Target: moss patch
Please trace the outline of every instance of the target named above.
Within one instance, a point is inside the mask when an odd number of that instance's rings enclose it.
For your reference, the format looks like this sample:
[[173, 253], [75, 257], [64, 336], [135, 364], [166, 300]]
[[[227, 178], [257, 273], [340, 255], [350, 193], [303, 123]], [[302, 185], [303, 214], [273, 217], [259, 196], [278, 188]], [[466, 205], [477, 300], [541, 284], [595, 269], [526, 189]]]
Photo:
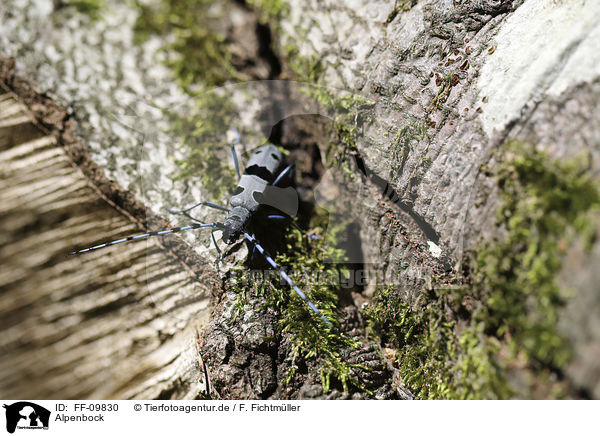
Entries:
[[[541, 383], [551, 383], [549, 374], [559, 372], [570, 360], [569, 344], [557, 332], [558, 314], [567, 297], [567, 292], [556, 284], [555, 278], [561, 267], [563, 255], [570, 240], [577, 234], [589, 247], [595, 238], [593, 215], [600, 209], [600, 196], [597, 185], [589, 177], [585, 156], [558, 161], [526, 144], [510, 140], [497, 156], [499, 161], [495, 174], [502, 202], [497, 215], [497, 225], [503, 230], [503, 236], [488, 242], [470, 256], [470, 285], [458, 287], [443, 286], [423, 291], [417, 301], [404, 301], [399, 290], [392, 287], [380, 290], [365, 311], [371, 331], [379, 335], [383, 344], [396, 350], [396, 364], [407, 387], [422, 398], [511, 398], [515, 393], [508, 381], [509, 371], [516, 365], [533, 375]], [[520, 395], [529, 395], [519, 386]]]
[[98, 20], [102, 18], [102, 12], [106, 10], [106, 4], [105, 0], [66, 0], [64, 1], [55, 2], [54, 7], [56, 11], [72, 8], [78, 13], [83, 14], [89, 16], [93, 20]]
[[310, 86], [302, 87], [302, 91], [312, 100], [318, 103], [323, 109], [323, 113], [327, 114], [333, 121], [329, 126], [329, 134], [331, 139], [326, 146], [325, 159], [329, 167], [337, 167], [342, 169], [344, 175], [350, 180], [356, 180], [356, 171], [350, 167], [349, 155], [358, 154], [357, 141], [362, 125], [370, 120], [375, 103], [361, 96], [348, 93], [333, 89], [329, 89], [323, 86]]
[[396, 0], [394, 9], [392, 11], [388, 16], [385, 22], [386, 25], [391, 23], [396, 17], [399, 14], [407, 11], [417, 4], [417, 0]]
[[493, 357], [500, 347], [497, 340], [484, 335], [480, 325], [473, 325], [463, 329], [458, 336], [456, 318], [449, 309], [451, 297], [445, 292], [433, 291], [424, 292], [417, 300], [409, 303], [402, 301], [399, 290], [391, 287], [379, 291], [364, 312], [372, 332], [377, 332], [385, 345], [396, 350], [394, 364], [400, 371], [402, 383], [418, 397], [424, 399], [465, 399], [504, 398], [510, 396], [510, 391], [505, 382], [501, 364]]
[[222, 18], [222, 8], [213, 0], [162, 0], [158, 4], [150, 6], [138, 3], [140, 13], [134, 29], [138, 43], [144, 41], [151, 35], [157, 35], [163, 37], [167, 42], [163, 48], [168, 57], [165, 62], [175, 73], [181, 85], [185, 90], [196, 84], [203, 84], [207, 86], [220, 86], [228, 80], [240, 79], [244, 78], [231, 64], [232, 55], [224, 33], [216, 27]]
[[[342, 244], [347, 222], [328, 226], [327, 233], [321, 241], [310, 241], [297, 230], [291, 230], [287, 233], [285, 250], [274, 259], [285, 270], [306, 295], [333, 325], [326, 325], [289, 286], [281, 280], [276, 272], [272, 271], [271, 280], [254, 283], [253, 291], [265, 296], [265, 303], [259, 310], [271, 307], [279, 313], [279, 333], [285, 335], [291, 343], [291, 350], [287, 357], [288, 368], [285, 383], [290, 383], [297, 375], [299, 369], [309, 361], [318, 366], [324, 391], [328, 392], [333, 382], [337, 381], [346, 392], [353, 388], [368, 392], [360, 379], [359, 372], [368, 370], [365, 366], [349, 362], [346, 357], [349, 350], [359, 348], [360, 343], [336, 332], [338, 323], [335, 311], [340, 289], [339, 277], [347, 275], [344, 263], [346, 256], [344, 251], [338, 247]], [[313, 231], [319, 232], [320, 223], [325, 224], [326, 216], [317, 214], [313, 222]], [[238, 300], [243, 302], [247, 288], [240, 287]], [[241, 277], [245, 278], [243, 271]]]
[[594, 223], [591, 217], [600, 205], [600, 197], [597, 186], [589, 177], [586, 156], [560, 161], [550, 159], [546, 154], [519, 142], [513, 141], [507, 144], [507, 161], [498, 171], [497, 178], [503, 201], [502, 207], [498, 210], [497, 221], [507, 232], [506, 237], [484, 247], [476, 256], [473, 263], [473, 278], [476, 284], [477, 298], [486, 304], [473, 312], [475, 319], [485, 323], [487, 332], [499, 337], [510, 334], [516, 351], [524, 352], [527, 358], [548, 366], [562, 368], [570, 358], [569, 346], [556, 332], [557, 315], [568, 294], [555, 283], [555, 276], [560, 271], [564, 251], [575, 234], [579, 235], [589, 248], [595, 237]]
[[263, 24], [270, 24], [271, 26], [278, 27], [279, 20], [287, 13], [289, 7], [286, 1], [282, 0], [246, 0], [247, 4], [255, 8], [260, 14], [260, 19]]
[[185, 159], [174, 161], [182, 168], [177, 178], [181, 179], [200, 178], [203, 186], [212, 196], [215, 201], [222, 200], [226, 194], [232, 192], [236, 185], [235, 173], [230, 160], [225, 158], [224, 150], [228, 150], [225, 137], [225, 133], [231, 128], [236, 113], [236, 109], [230, 98], [215, 91], [206, 91], [196, 96], [192, 112], [188, 115], [172, 112], [166, 114], [170, 119], [171, 131], [177, 134], [181, 139], [180, 147], [186, 146], [189, 151]]
[[[274, 295], [273, 303], [279, 304], [289, 298], [288, 304], [282, 307], [281, 332], [291, 335], [292, 353], [289, 357], [291, 371], [287, 380], [292, 378], [297, 369], [298, 357], [321, 359], [320, 368], [321, 379], [324, 391], [328, 391], [333, 377], [341, 382], [344, 390], [348, 392], [350, 384], [362, 389], [362, 384], [352, 371], [358, 368], [367, 369], [361, 366], [349, 363], [343, 356], [344, 349], [358, 348], [361, 344], [337, 333], [317, 320], [312, 312], [297, 294], [280, 289], [280, 295]], [[300, 232], [294, 232], [288, 236], [286, 254], [278, 256], [278, 262], [283, 265], [290, 265], [290, 270], [300, 267], [310, 272], [312, 279], [309, 283], [298, 280], [307, 291], [308, 296], [326, 315], [336, 325], [335, 305], [338, 299], [339, 285], [337, 281], [331, 279], [347, 273], [343, 263], [346, 259], [345, 253], [338, 247], [341, 242], [340, 235], [345, 232], [347, 223], [342, 223], [328, 228], [326, 236], [320, 244], [306, 244]], [[327, 258], [327, 263], [322, 262]]]
[[[241, 72], [233, 66], [232, 41], [227, 37], [226, 29], [230, 24], [225, 21], [233, 1], [220, 2], [213, 0], [162, 0], [151, 5], [137, 3], [139, 14], [134, 30], [138, 44], [144, 41], [151, 35], [158, 35], [166, 41], [162, 49], [167, 57], [165, 64], [174, 71], [181, 86], [187, 91], [197, 85], [220, 86], [229, 81], [239, 81], [251, 79], [248, 75]], [[262, 25], [269, 24], [276, 32], [280, 20], [287, 10], [287, 3], [282, 0], [247, 0], [247, 4], [255, 9]], [[101, 0], [85, 0], [91, 2]]]

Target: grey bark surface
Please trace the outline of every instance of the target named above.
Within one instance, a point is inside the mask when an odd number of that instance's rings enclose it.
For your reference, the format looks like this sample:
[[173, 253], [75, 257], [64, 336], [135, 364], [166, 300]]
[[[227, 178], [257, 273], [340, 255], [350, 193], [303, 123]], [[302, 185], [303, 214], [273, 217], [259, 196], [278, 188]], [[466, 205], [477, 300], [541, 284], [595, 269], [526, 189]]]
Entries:
[[[281, 21], [281, 44], [297, 46], [300, 57], [319, 60], [324, 67], [323, 86], [344, 89], [376, 103], [356, 145], [365, 164], [375, 176], [354, 202], [369, 206], [350, 212], [359, 224], [365, 263], [401, 285], [410, 301], [426, 286], [429, 274], [449, 268], [459, 271], [464, 253], [497, 232], [493, 221], [499, 202], [494, 180], [479, 170], [508, 137], [527, 141], [557, 157], [572, 156], [585, 149], [591, 153], [591, 172], [597, 181], [600, 173], [600, 59], [596, 48], [600, 27], [600, 5], [587, 1], [496, 0], [440, 2], [429, 0], [405, 2], [412, 7], [398, 10], [398, 2], [291, 2], [289, 15]], [[172, 283], [161, 283], [156, 276], [170, 262], [163, 253], [132, 246], [89, 261], [94, 287], [84, 287], [86, 276], [73, 277], [73, 293], [60, 298], [61, 281], [52, 282], [52, 263], [41, 279], [55, 285], [24, 294], [21, 280], [38, 265], [18, 266], [20, 241], [11, 241], [2, 252], [11, 267], [3, 282], [3, 310], [14, 315], [2, 317], [6, 355], [2, 363], [2, 393], [20, 396], [121, 397], [194, 397], [201, 394], [197, 353], [206, 361], [213, 387], [223, 398], [324, 398], [314, 366], [304, 370], [304, 378], [285, 388], [282, 383], [287, 370], [284, 360], [290, 346], [282, 335], [265, 344], [261, 338], [273, 337], [277, 314], [261, 312], [260, 301], [249, 301], [243, 309], [245, 317], [231, 320], [231, 307], [236, 298], [226, 284], [216, 284], [212, 319], [206, 321], [207, 307], [181, 306], [179, 317], [166, 316], [143, 299], [161, 289], [168, 294], [182, 286], [200, 286], [204, 296], [210, 291], [188, 273], [164, 274]], [[45, 46], [28, 53], [37, 35], [20, 42], [7, 31], [0, 33], [10, 53], [23, 63], [23, 74], [74, 112], [77, 132], [97, 164], [156, 213], [166, 205], [180, 205], [206, 194], [201, 185], [194, 181], [184, 197], [184, 185], [170, 180], [175, 170], [167, 157], [177, 153], [161, 133], [155, 132], [156, 161], [167, 163], [147, 168], [157, 182], [141, 188], [128, 167], [138, 154], [135, 135], [111, 122], [106, 108], [113, 103], [119, 112], [146, 89], [161, 106], [182, 99], [163, 70], [145, 75], [141, 72], [155, 63], [150, 45], [137, 49], [124, 38], [116, 38], [110, 32], [126, 24], [106, 22], [94, 47], [110, 47], [109, 57], [102, 49], [85, 58], [81, 47], [53, 48], [58, 55], [50, 56]], [[598, 241], [589, 256], [575, 249], [560, 279], [578, 291], [564, 312], [560, 328], [572, 341], [576, 356], [564, 376], [595, 398], [600, 398], [599, 296], [595, 270], [600, 251]], [[354, 303], [344, 307], [343, 328], [365, 345], [347, 357], [374, 369], [364, 379], [377, 398], [409, 397], [375, 345], [364, 339], [364, 324]], [[21, 144], [61, 157], [51, 137], [40, 141], [20, 108], [15, 122], [11, 97], [3, 97], [7, 123], [19, 123], [19, 129], [3, 127], [3, 147], [12, 167], [27, 166], [27, 157], [8, 152]], [[129, 221], [96, 204], [103, 212], [91, 212], [83, 205], [72, 219], [93, 239], [120, 234], [133, 229]], [[1, 204], [8, 230], [28, 227], [13, 214], [19, 210], [18, 189], [57, 171], [82, 183], [81, 198], [95, 198], [63, 161], [39, 174], [7, 172], [7, 177], [30, 177], [11, 184], [15, 199]], [[393, 158], [402, 147], [396, 137], [398, 130], [427, 119], [427, 137], [409, 139], [402, 159]], [[155, 253], [146, 273], [156, 289], [123, 288], [122, 280], [143, 281], [131, 261], [147, 262], [145, 253]], [[66, 395], [62, 381], [80, 360], [104, 363], [91, 365]], [[52, 225], [41, 223], [39, 239], [32, 238], [28, 249], [37, 253], [39, 243], [58, 237]], [[50, 371], [52, 383], [29, 384], [26, 377]], [[86, 84], [101, 75], [106, 94], [100, 97]], [[26, 376], [16, 368], [42, 356], [48, 366], [31, 366]], [[382, 186], [394, 188], [398, 201], [382, 198]], [[28, 191], [36, 208], [49, 207], [44, 198]], [[81, 273], [71, 259], [57, 270]], [[68, 227], [63, 238], [83, 239], [78, 230]], [[371, 288], [353, 298], [356, 304], [369, 300]], [[442, 248], [442, 258], [433, 257], [428, 241]], [[106, 330], [89, 338], [86, 332], [95, 332], [95, 321]], [[78, 76], [67, 74], [75, 61], [81, 70]], [[80, 29], [77, 19], [69, 21], [64, 29]], [[139, 78], [122, 85], [123, 72]], [[199, 255], [211, 259], [214, 253], [200, 248]], [[31, 326], [39, 317], [49, 329]], [[327, 398], [346, 396], [335, 388]], [[53, 29], [56, 40], [71, 38]], [[93, 302], [86, 310], [76, 298]], [[149, 131], [156, 128], [150, 121], [140, 130]], [[92, 214], [99, 223], [85, 227]], [[43, 265], [52, 251], [35, 261]], [[34, 332], [48, 332], [37, 341]], [[108, 307], [94, 313], [94, 305]], [[27, 24], [37, 23], [33, 13]], [[200, 330], [197, 350], [195, 332]]]
[[[376, 101], [376, 117], [357, 144], [367, 167], [393, 187], [400, 199], [395, 205], [383, 204], [361, 219], [363, 240], [372, 244], [365, 254], [368, 263], [376, 264], [401, 281], [410, 302], [427, 284], [426, 279], [433, 270], [425, 244], [432, 237], [412, 226], [425, 221], [439, 238], [438, 244], [458, 272], [465, 252], [476, 248], [482, 240], [489, 240], [500, 232], [494, 225], [496, 211], [500, 203], [493, 178], [480, 172], [483, 164], [493, 167], [492, 152], [501, 148], [508, 137], [526, 141], [557, 158], [573, 157], [584, 151], [590, 153], [590, 173], [598, 182], [600, 169], [600, 92], [600, 59], [596, 49], [600, 28], [600, 6], [584, 1], [529, 1], [486, 0], [442, 2], [433, 1], [403, 2], [412, 6], [398, 12], [399, 2], [359, 2], [350, 6], [342, 2], [312, 2], [292, 7], [291, 18], [284, 23], [288, 43], [294, 42], [302, 55], [319, 59], [324, 67], [324, 80], [329, 86], [346, 88]], [[592, 361], [599, 355], [598, 302], [599, 287], [589, 263], [597, 259], [598, 241], [589, 255], [577, 248], [561, 275], [563, 285], [576, 290], [561, 318], [560, 329], [571, 341], [576, 354], [565, 377], [596, 399], [600, 393], [600, 366]], [[401, 160], [387, 158], [400, 148], [393, 133], [428, 114], [428, 137], [410, 141], [408, 156]], [[394, 230], [398, 222], [408, 230], [409, 238]], [[423, 157], [432, 159], [424, 166]]]

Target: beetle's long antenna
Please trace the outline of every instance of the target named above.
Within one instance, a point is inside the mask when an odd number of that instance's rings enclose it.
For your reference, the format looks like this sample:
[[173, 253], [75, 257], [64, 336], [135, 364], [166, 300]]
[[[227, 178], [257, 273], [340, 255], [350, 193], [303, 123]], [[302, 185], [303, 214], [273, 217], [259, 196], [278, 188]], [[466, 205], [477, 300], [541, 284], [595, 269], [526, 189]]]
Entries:
[[331, 323], [319, 310], [311, 301], [307, 299], [306, 295], [300, 289], [282, 269], [278, 267], [274, 260], [269, 256], [261, 245], [257, 241], [254, 237], [244, 232], [245, 238], [251, 242], [265, 258], [270, 265], [278, 271], [281, 276], [308, 305], [323, 321], [330, 325]]
[[290, 224], [303, 235], [310, 238], [314, 240], [320, 240], [323, 239], [319, 236], [311, 234], [306, 232], [297, 225], [291, 218], [280, 215], [269, 215], [268, 214], [267, 219], [284, 221], [289, 220]]
[[150, 232], [134, 236], [131, 236], [117, 240], [105, 243], [84, 249], [71, 252], [71, 254], [75, 254], [82, 253], [129, 241], [138, 240], [146, 238], [153, 236], [160, 236], [172, 233], [202, 228], [211, 227], [213, 228], [218, 227], [218, 223], [206, 223], [208, 224], [200, 223], [195, 223], [188, 226], [172, 228], [167, 230]]

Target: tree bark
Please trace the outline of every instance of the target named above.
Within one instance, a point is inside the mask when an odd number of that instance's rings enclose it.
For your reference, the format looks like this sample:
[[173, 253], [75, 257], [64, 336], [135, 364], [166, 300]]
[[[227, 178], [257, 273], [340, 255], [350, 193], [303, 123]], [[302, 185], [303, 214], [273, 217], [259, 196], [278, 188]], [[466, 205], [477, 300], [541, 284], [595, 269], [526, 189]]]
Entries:
[[[190, 104], [187, 96], [179, 94], [148, 50], [111, 39], [105, 27], [97, 45], [111, 47], [110, 57], [95, 48], [86, 59], [78, 47], [64, 49], [57, 62], [41, 50], [30, 56], [23, 54], [36, 38], [35, 31], [28, 41], [17, 41], [2, 33], [12, 56], [23, 62], [23, 75], [72, 111], [76, 126], [63, 126], [71, 119], [64, 111], [39, 134], [35, 123], [47, 116], [25, 85], [14, 86], [15, 76], [4, 59], [3, 133], [3, 187], [10, 195], [2, 199], [3, 331], [2, 393], [6, 396], [25, 396], [193, 398], [207, 395], [207, 373], [213, 387], [212, 398], [343, 398], [339, 385], [326, 395], [320, 388], [317, 362], [309, 363], [300, 380], [284, 387], [290, 338], [275, 334], [277, 319], [260, 313], [260, 301], [248, 302], [245, 319], [233, 319], [226, 309], [237, 296], [202, 257], [211, 259], [215, 253], [178, 244], [174, 259], [154, 242], [101, 252], [82, 261], [56, 255], [69, 247], [101, 241], [146, 228], [146, 213], [154, 226], [161, 208], [189, 203], [200, 196], [204, 187], [194, 181], [190, 195], [182, 182], [174, 182], [158, 196], [158, 184], [140, 185], [127, 163], [138, 157], [135, 134], [110, 121], [109, 107], [127, 119], [128, 110], [152, 112], [132, 102], [144, 92], [169, 104]], [[373, 103], [356, 136], [352, 168], [366, 176], [364, 189], [350, 200], [363, 207], [342, 209], [351, 187], [334, 204], [358, 224], [364, 264], [396, 283], [410, 303], [431, 287], [429, 276], [463, 276], [466, 254], [505, 232], [496, 225], [496, 212], [503, 201], [491, 171], [500, 164], [493, 157], [511, 139], [529, 143], [561, 160], [585, 151], [590, 153], [590, 175], [598, 182], [600, 126], [600, 56], [595, 48], [600, 30], [600, 7], [583, 0], [564, 2], [492, 0], [472, 1], [321, 2], [290, 3], [277, 26], [279, 47], [294, 47], [290, 65], [301, 60], [321, 71], [318, 83], [328, 89], [341, 89]], [[558, 279], [578, 291], [561, 314], [560, 332], [572, 342], [574, 356], [561, 376], [583, 396], [600, 397], [600, 380], [597, 282], [595, 272], [600, 246], [596, 241], [588, 255], [575, 247]], [[377, 398], [409, 398], [391, 361], [372, 339], [364, 339], [365, 323], [358, 307], [373, 296], [373, 280], [364, 290], [349, 296], [342, 325], [363, 343], [361, 349], [348, 352], [348, 358], [372, 368], [371, 375], [361, 374]], [[149, 134], [155, 146], [152, 165], [141, 179], [169, 179], [174, 170], [167, 156], [178, 153], [149, 121], [138, 129]], [[282, 137], [319, 143], [333, 139], [320, 131], [323, 120], [297, 124]], [[40, 185], [53, 176], [63, 187], [44, 195], [26, 187]], [[283, 76], [302, 74], [302, 67], [283, 65]], [[183, 289], [194, 298], [193, 304], [171, 297]], [[50, 157], [34, 172], [25, 170], [45, 153]], [[107, 95], [98, 95], [88, 84], [96, 79]], [[240, 112], [255, 120], [257, 110], [249, 105]], [[73, 63], [80, 69], [80, 76], [68, 74]], [[74, 133], [80, 137], [85, 147], [75, 146]], [[56, 40], [70, 38], [53, 29]], [[119, 26], [132, 26], [128, 17]], [[105, 179], [115, 179], [125, 190]], [[355, 399], [370, 396], [355, 392]], [[81, 149], [91, 148], [89, 158]], [[212, 290], [213, 306], [207, 304]], [[263, 344], [264, 337], [277, 337]]]
[[150, 225], [165, 225], [130, 194], [108, 179], [73, 135], [72, 122], [67, 113], [15, 75], [13, 60], [1, 58], [2, 89], [0, 113], [2, 154], [2, 198], [0, 215], [2, 222], [1, 276], [2, 314], [2, 379], [0, 391], [5, 398], [196, 398], [206, 392], [205, 370], [197, 348], [198, 329], [208, 320], [211, 289], [216, 287], [211, 266], [176, 238], [131, 245], [118, 252], [110, 249], [85, 256], [73, 256], [70, 251], [88, 246], [95, 241], [114, 240], [132, 233], [141, 233]]

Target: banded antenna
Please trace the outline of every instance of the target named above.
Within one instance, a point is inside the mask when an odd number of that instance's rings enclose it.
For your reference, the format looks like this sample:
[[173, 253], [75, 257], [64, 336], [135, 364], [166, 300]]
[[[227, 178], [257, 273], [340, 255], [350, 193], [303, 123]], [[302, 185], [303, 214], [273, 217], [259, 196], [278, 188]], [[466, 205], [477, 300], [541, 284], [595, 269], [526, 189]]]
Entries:
[[202, 228], [219, 228], [221, 227], [220, 223], [195, 223], [190, 225], [161, 231], [155, 231], [133, 236], [129, 236], [121, 239], [101, 244], [87, 248], [71, 252], [70, 254], [78, 254], [114, 245], [125, 242], [142, 239], [154, 236], [161, 236], [174, 233]]

